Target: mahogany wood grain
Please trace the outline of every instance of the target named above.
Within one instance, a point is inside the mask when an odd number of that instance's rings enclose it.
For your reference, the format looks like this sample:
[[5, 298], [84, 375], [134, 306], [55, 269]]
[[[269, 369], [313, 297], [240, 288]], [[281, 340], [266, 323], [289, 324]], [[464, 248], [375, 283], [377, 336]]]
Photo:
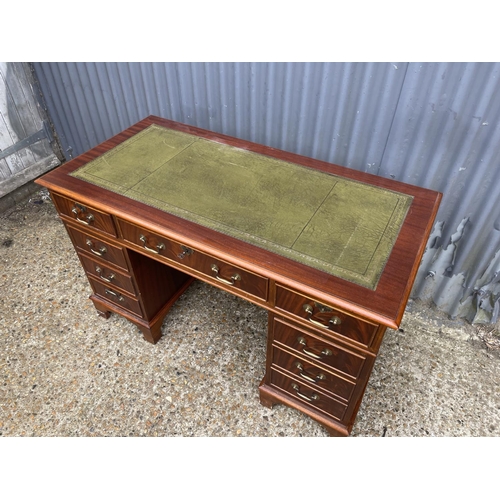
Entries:
[[66, 224], [66, 228], [74, 244], [80, 251], [88, 253], [90, 256], [94, 255], [123, 269], [124, 270], [128, 270], [128, 264], [122, 247], [115, 243], [111, 243], [102, 237], [95, 236], [86, 229], [85, 230], [86, 232]]
[[[273, 313], [269, 313], [269, 335], [267, 355], [266, 373], [259, 387], [261, 404], [271, 408], [275, 404], [283, 404], [301, 411], [327, 428], [331, 436], [346, 436], [350, 434], [363, 398], [376, 357], [375, 355], [367, 355], [356, 379], [346, 374], [336, 373], [340, 379], [350, 381], [354, 386], [348, 398], [346, 410], [341, 421], [329, 418], [327, 414], [318, 411], [310, 405], [305, 404], [271, 383], [272, 370], [279, 366], [274, 360], [278, 349], [290, 354], [291, 358], [305, 358], [298, 351], [292, 350], [288, 347], [275, 342], [275, 323], [285, 321]], [[323, 369], [329, 372], [329, 366], [308, 358], [309, 363], [317, 369]], [[283, 367], [279, 370], [286, 375], [296, 377]], [[377, 335], [383, 336], [384, 329], [380, 329]], [[341, 392], [336, 398], [343, 401]]]
[[123, 309], [125, 309], [138, 316], [143, 318], [143, 313], [141, 309], [140, 303], [136, 298], [132, 297], [111, 285], [109, 284], [105, 284], [97, 280], [92, 276], [88, 276], [89, 281], [96, 295], [108, 300]]
[[[218, 259], [190, 247], [186, 247], [159, 234], [122, 220], [117, 219], [119, 230], [124, 240], [132, 244], [139, 250], [146, 250], [159, 259], [167, 259], [169, 264], [173, 264], [197, 271], [217, 282], [225, 284], [224, 288], [236, 294], [240, 291], [266, 301], [268, 294], [268, 279], [231, 264], [224, 260]], [[213, 270], [214, 264], [218, 269], [218, 273]]]
[[355, 387], [355, 383], [329, 371], [323, 366], [319, 367], [313, 362], [297, 355], [293, 355], [277, 347], [273, 347], [273, 352], [272, 363], [296, 378], [305, 380], [312, 386], [317, 386], [326, 391], [347, 402], [351, 396]]
[[[333, 332], [352, 340], [366, 347], [370, 347], [377, 331], [378, 325], [373, 324], [359, 319], [345, 313], [337, 309], [332, 309], [328, 311], [322, 311], [313, 298], [307, 297], [280, 286], [276, 284], [276, 308], [286, 312], [291, 313], [294, 317], [306, 322], [309, 327], [317, 329], [318, 327], [322, 331]], [[304, 305], [310, 307], [313, 312], [310, 314], [304, 309]], [[311, 320], [323, 325], [324, 327], [315, 325]]]
[[271, 369], [271, 385], [289, 394], [302, 405], [311, 406], [325, 413], [328, 417], [336, 419], [340, 421], [344, 416], [347, 406], [343, 403], [326, 394], [319, 387], [312, 387], [307, 383], [301, 380], [290, 377], [276, 369]]
[[[36, 181], [49, 189], [74, 244], [94, 290], [91, 298], [99, 314], [107, 318], [111, 312], [120, 314], [138, 326], [147, 341], [155, 343], [160, 339], [163, 321], [169, 309], [196, 277], [268, 309], [269, 319], [266, 374], [259, 388], [262, 405], [282, 403], [305, 413], [326, 427], [332, 435], [348, 435], [352, 428], [386, 327], [398, 328], [441, 200], [441, 194], [436, 192], [179, 123], [150, 116]], [[68, 175], [153, 124], [169, 128], [228, 145], [412, 196], [412, 203], [375, 290], [371, 290], [207, 228]], [[110, 284], [103, 279], [108, 273], [115, 274]], [[331, 307], [333, 311], [321, 311], [322, 304]], [[328, 323], [332, 316], [337, 316], [336, 324]], [[312, 312], [305, 311], [304, 305], [312, 306]], [[95, 270], [98, 264], [103, 264], [101, 271]]]
[[[314, 332], [296, 326], [275, 316], [273, 328], [273, 341], [285, 348], [291, 349], [302, 357], [310, 360], [319, 366], [323, 365], [327, 368], [333, 369], [346, 375], [352, 377], [353, 381], [360, 375], [366, 356], [364, 353], [346, 349], [336, 343], [317, 336]], [[326, 350], [330, 354], [323, 354]]]
[[79, 257], [82, 264], [87, 273], [105, 284], [111, 284], [116, 288], [118, 288], [133, 295], [137, 293], [133, 282], [132, 277], [122, 271], [110, 266], [108, 262], [99, 259], [95, 257], [92, 258], [79, 252]]
[[137, 284], [138, 291], [140, 295], [144, 316], [148, 320], [152, 320], [160, 310], [164, 304], [172, 300], [172, 298], [180, 296], [180, 290], [184, 291], [187, 286], [192, 282], [192, 278], [188, 275], [154, 260], [146, 257], [138, 253], [128, 250], [128, 255], [132, 271]]
[[297, 410], [305, 414], [323, 426], [328, 430], [330, 436], [335, 437], [347, 437], [352, 429], [335, 419], [333, 419], [323, 412], [318, 410], [312, 406], [305, 405], [287, 393], [263, 381], [259, 387], [259, 394], [260, 402], [264, 407], [272, 408], [276, 404], [283, 404], [289, 407]]
[[192, 278], [188, 278], [184, 284], [176, 291], [151, 320], [146, 320], [132, 313], [107, 299], [93, 293], [89, 298], [93, 301], [94, 305], [97, 310], [99, 315], [107, 319], [109, 318], [111, 313], [117, 313], [136, 325], [142, 333], [145, 340], [151, 343], [155, 344], [161, 339], [162, 335], [161, 331], [164, 319], [168, 312], [175, 302], [189, 286], [192, 282]]
[[[234, 265], [245, 265], [246, 269], [278, 281], [287, 286], [299, 288], [303, 293], [315, 295], [321, 301], [329, 302], [339, 308], [393, 328], [398, 328], [441, 198], [440, 193], [291, 153], [156, 117], [148, 117], [119, 134], [37, 180], [40, 184], [70, 198], [77, 196], [79, 200], [105, 212], [121, 216], [131, 222], [179, 241], [188, 246], [196, 243], [199, 250], [224, 259], [232, 249], [238, 249], [231, 257]], [[152, 124], [156, 124], [280, 159], [411, 195], [414, 199], [376, 289], [371, 290], [319, 271], [206, 228], [72, 177], [69, 173], [121, 143]]]
[[84, 227], [89, 227], [108, 234], [116, 237], [117, 233], [112, 218], [109, 214], [105, 213], [87, 205], [84, 205], [74, 200], [71, 200], [55, 194], [52, 194], [52, 198], [59, 212]]

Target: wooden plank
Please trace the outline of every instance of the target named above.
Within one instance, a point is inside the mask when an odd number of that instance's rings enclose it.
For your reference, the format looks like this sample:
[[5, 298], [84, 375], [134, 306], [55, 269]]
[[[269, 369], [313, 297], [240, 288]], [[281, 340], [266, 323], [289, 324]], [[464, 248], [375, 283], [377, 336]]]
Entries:
[[[12, 76], [6, 81], [11, 95], [14, 109], [10, 116], [11, 123], [19, 138], [23, 139], [39, 131], [43, 128], [43, 118], [40, 114], [32, 83], [29, 66], [25, 63], [9, 63], [9, 69]], [[33, 162], [37, 162], [53, 154], [48, 140], [43, 140], [25, 149], [32, 155]]]
[[[10, 121], [8, 118], [8, 109], [7, 88], [5, 76], [7, 69], [7, 63], [2, 62], [0, 65], [0, 149], [3, 150], [11, 146], [17, 141], [17, 137], [10, 126]], [[0, 179], [4, 180], [24, 168], [22, 160], [18, 154], [14, 154], [4, 159], [0, 160]]]
[[55, 154], [43, 158], [38, 162], [23, 170], [21, 170], [14, 174], [9, 175], [6, 179], [0, 179], [0, 198], [10, 193], [16, 189], [24, 185], [51, 169], [59, 165], [60, 161]]
[[[0, 150], [4, 150], [39, 131], [43, 128], [43, 123], [46, 118], [38, 105], [35, 95], [28, 63], [16, 62], [0, 62]], [[61, 163], [50, 146], [49, 139], [44, 139], [34, 144], [21, 149], [0, 160], [0, 197], [5, 195]]]

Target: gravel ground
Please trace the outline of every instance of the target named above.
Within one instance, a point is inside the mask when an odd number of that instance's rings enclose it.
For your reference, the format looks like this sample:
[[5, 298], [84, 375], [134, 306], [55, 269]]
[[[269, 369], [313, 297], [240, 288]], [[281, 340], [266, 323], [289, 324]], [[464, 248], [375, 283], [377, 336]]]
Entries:
[[[0, 215], [0, 436], [10, 436], [328, 436], [319, 424], [296, 411], [278, 404], [271, 410], [260, 405], [257, 388], [264, 374], [267, 312], [197, 280], [179, 300], [163, 323], [163, 338], [155, 346], [145, 341], [135, 326], [115, 314], [107, 320], [98, 317], [89, 299], [91, 290], [64, 228], [53, 207], [40, 191]], [[416, 301], [410, 301], [400, 331], [387, 331], [351, 436], [500, 436], [500, 364], [497, 329], [475, 327], [461, 320], [451, 320], [437, 310]]]

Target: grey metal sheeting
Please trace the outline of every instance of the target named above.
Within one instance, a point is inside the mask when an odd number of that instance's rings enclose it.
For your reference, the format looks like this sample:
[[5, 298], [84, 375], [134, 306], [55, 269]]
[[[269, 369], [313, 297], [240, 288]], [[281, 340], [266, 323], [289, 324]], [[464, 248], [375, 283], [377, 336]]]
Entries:
[[78, 155], [150, 114], [156, 115], [356, 169], [441, 191], [444, 195], [435, 230], [431, 238], [413, 290], [413, 296], [433, 301], [445, 312], [477, 322], [497, 322], [500, 303], [500, 184], [497, 180], [500, 170], [500, 63], [109, 63], [69, 63], [33, 63], [48, 107], [68, 159]]

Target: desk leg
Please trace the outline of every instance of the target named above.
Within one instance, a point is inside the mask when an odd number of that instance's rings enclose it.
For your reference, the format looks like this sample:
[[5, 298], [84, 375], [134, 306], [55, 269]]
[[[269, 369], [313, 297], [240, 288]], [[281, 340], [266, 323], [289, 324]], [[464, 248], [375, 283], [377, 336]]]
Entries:
[[[170, 296], [167, 301], [156, 315], [144, 324], [136, 321], [135, 323], [143, 334], [145, 340], [154, 344], [158, 342], [162, 335], [161, 330], [164, 319], [170, 309], [176, 301], [187, 289], [194, 280], [191, 276], [183, 275], [184, 283], [176, 288], [172, 291]], [[143, 295], [143, 301], [148, 297], [144, 296]]]
[[[165, 317], [172, 306], [175, 302], [184, 292], [195, 279], [186, 275], [182, 275], [182, 280], [184, 280], [181, 284], [175, 283], [171, 286], [170, 282], [166, 281], [164, 289], [165, 290], [163, 298], [166, 301], [158, 312], [151, 317], [141, 318], [120, 307], [115, 305], [104, 299], [94, 294], [90, 297], [99, 315], [108, 320], [112, 312], [124, 317], [136, 325], [142, 333], [146, 341], [155, 344], [161, 339], [161, 328]], [[149, 299], [148, 294], [146, 289], [142, 296], [143, 305]]]
[[269, 395], [266, 391], [260, 388], [265, 384], [265, 378], [261, 383], [260, 387], [259, 388], [259, 396], [261, 405], [262, 405], [268, 408], [272, 408], [276, 403], [276, 401], [272, 398]]
[[94, 294], [90, 298], [94, 304], [99, 316], [108, 319], [113, 312], [125, 318], [137, 326], [143, 335], [144, 339], [149, 342], [155, 344], [161, 339], [161, 329], [163, 321], [174, 300], [172, 300], [165, 305], [156, 316], [149, 321], [139, 317], [106, 301], [100, 297]]
[[109, 319], [110, 315], [111, 315], [111, 311], [102, 304], [95, 301], [93, 302], [99, 316], [104, 318], [105, 319]]
[[158, 322], [158, 323], [149, 327], [144, 326], [140, 325], [137, 325], [143, 335], [145, 340], [151, 343], [156, 344], [162, 336], [161, 332], [162, 322]]

